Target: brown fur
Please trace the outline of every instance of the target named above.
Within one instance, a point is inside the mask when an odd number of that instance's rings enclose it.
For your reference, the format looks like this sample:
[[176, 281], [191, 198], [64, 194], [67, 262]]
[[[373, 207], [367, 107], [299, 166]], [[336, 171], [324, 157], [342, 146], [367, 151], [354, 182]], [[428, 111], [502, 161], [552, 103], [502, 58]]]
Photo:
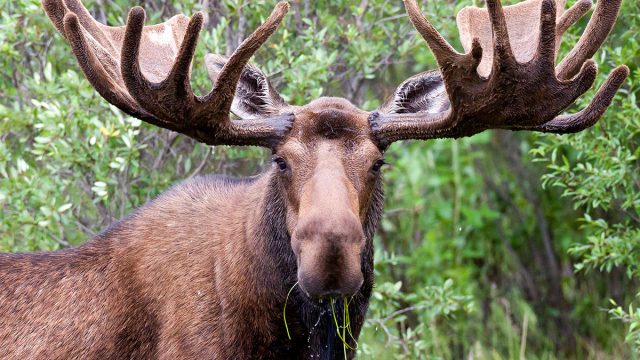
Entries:
[[[355, 294], [350, 310], [354, 337], [358, 335], [363, 322], [373, 282], [372, 236], [382, 208], [382, 193], [379, 175], [368, 173], [369, 165], [381, 155], [365, 131], [368, 126], [366, 113], [350, 113], [346, 119], [342, 109], [353, 106], [340, 99], [323, 99], [298, 111], [298, 121], [276, 153], [288, 159], [293, 174], [282, 173], [276, 166], [257, 177], [238, 180], [219, 177], [198, 178], [176, 186], [81, 247], [47, 254], [1, 254], [0, 262], [0, 318], [4, 319], [0, 331], [0, 358], [78, 359], [83, 358], [127, 358], [194, 359], [307, 358], [312, 354], [333, 359], [343, 352], [326, 298], [322, 303], [307, 295], [298, 274], [299, 259], [295, 253], [296, 242], [309, 242], [308, 252], [318, 245], [307, 274], [334, 293]], [[299, 280], [287, 304], [287, 319], [293, 340], [286, 339], [282, 313], [287, 292]], [[361, 277], [358, 283], [343, 292], [341, 280], [352, 275]], [[342, 315], [342, 300], [334, 304], [339, 319]], [[328, 117], [318, 117], [315, 108]], [[349, 237], [352, 232], [362, 237]]]
[[[268, 38], [285, 15], [288, 5], [280, 2], [269, 18], [228, 59], [210, 54], [206, 63], [215, 88], [207, 97], [193, 98], [189, 83], [190, 66], [203, 15], [173, 18], [163, 25], [143, 27], [145, 14], [139, 7], [131, 10], [126, 28], [110, 28], [96, 23], [78, 0], [43, 0], [44, 7], [58, 29], [67, 37], [88, 79], [107, 100], [134, 116], [210, 144], [255, 144], [273, 149], [275, 165], [259, 177], [240, 179], [212, 177], [194, 179], [177, 186], [79, 248], [40, 254], [0, 254], [0, 358], [69, 359], [229, 359], [338, 358], [344, 351], [333, 322], [332, 307], [341, 323], [344, 303], [330, 300], [348, 298], [353, 338], [347, 339], [353, 347], [363, 324], [373, 284], [373, 235], [382, 211], [383, 195], [379, 170], [383, 150], [394, 140], [467, 136], [492, 127], [564, 133], [581, 130], [597, 122], [629, 71], [618, 67], [588, 108], [575, 115], [554, 117], [589, 87], [595, 75], [595, 64], [587, 63], [578, 77], [570, 81], [554, 76], [556, 5], [550, 0], [530, 0], [510, 12], [530, 22], [532, 11], [541, 11], [539, 45], [531, 62], [522, 64], [511, 54], [507, 26], [499, 0], [488, 0], [489, 15], [475, 19], [482, 22], [490, 17], [494, 49], [491, 78], [480, 77], [476, 71], [483, 57], [479, 42], [474, 43], [470, 54], [457, 54], [420, 13], [415, 0], [404, 0], [410, 19], [431, 46], [441, 71], [423, 73], [406, 80], [377, 112], [367, 113], [341, 98], [321, 98], [301, 107], [291, 106], [281, 98], [258, 69], [245, 66], [252, 53]], [[580, 63], [602, 42], [614, 20], [621, 0], [599, 1], [595, 14], [600, 14], [586, 32], [596, 34], [594, 42], [580, 41], [575, 59]], [[583, 9], [561, 18], [561, 29], [576, 20]], [[286, 337], [282, 313], [286, 305], [287, 322], [292, 339]], [[230, 120], [229, 111], [246, 119]], [[572, 72], [575, 64], [569, 64], [560, 72]], [[515, 49], [520, 53], [518, 34]]]

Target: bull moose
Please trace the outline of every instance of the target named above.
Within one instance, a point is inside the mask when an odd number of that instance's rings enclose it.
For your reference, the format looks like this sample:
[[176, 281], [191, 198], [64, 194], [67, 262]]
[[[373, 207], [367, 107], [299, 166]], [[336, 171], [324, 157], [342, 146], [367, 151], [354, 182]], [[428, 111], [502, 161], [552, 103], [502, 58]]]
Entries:
[[[577, 132], [596, 124], [630, 71], [623, 65], [614, 70], [586, 108], [572, 115], [559, 115], [592, 86], [598, 69], [592, 58], [615, 23], [622, 0], [599, 0], [586, 30], [572, 51], [556, 65], [557, 50], [564, 31], [591, 8], [591, 0], [581, 0], [565, 11], [565, 0], [529, 0], [503, 8], [499, 0], [487, 0], [487, 9], [465, 7], [456, 17], [465, 54], [456, 52], [421, 13], [415, 0], [403, 0], [410, 20], [435, 55], [439, 70], [420, 73], [404, 81], [389, 100], [375, 111], [364, 111], [342, 98], [322, 97], [300, 107], [286, 103], [262, 72], [247, 62], [275, 30], [289, 9], [287, 2], [278, 3], [269, 17], [228, 58], [210, 54], [204, 59], [213, 88], [206, 96], [195, 96], [190, 85], [191, 66], [204, 15], [176, 16], [161, 24], [145, 26], [145, 10], [136, 6], [129, 12], [126, 26], [110, 27], [97, 22], [78, 0], [43, 0], [43, 7], [57, 29], [68, 41], [85, 76], [102, 97], [129, 115], [211, 145], [254, 145], [272, 149], [273, 164], [259, 176], [238, 179], [218, 176], [199, 177], [175, 186], [83, 245], [50, 253], [0, 254], [0, 359], [261, 359], [354, 357], [356, 340], [363, 325], [373, 285], [373, 236], [384, 206], [381, 173], [384, 152], [394, 141], [414, 139], [459, 138], [491, 129], [525, 130], [563, 134]], [[341, 321], [349, 314], [351, 336], [339, 336], [331, 312]]]

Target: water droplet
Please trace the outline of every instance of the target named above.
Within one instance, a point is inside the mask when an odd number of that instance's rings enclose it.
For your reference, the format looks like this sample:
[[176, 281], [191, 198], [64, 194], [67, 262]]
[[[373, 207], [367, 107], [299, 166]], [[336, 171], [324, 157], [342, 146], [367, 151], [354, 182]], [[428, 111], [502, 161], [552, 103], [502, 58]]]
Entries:
[[319, 315], [318, 318], [315, 323], [311, 328], [309, 331], [308, 339], [307, 340], [308, 344], [310, 344], [310, 340], [313, 333], [315, 329], [318, 325], [322, 317], [326, 312], [326, 310], [322, 310]]

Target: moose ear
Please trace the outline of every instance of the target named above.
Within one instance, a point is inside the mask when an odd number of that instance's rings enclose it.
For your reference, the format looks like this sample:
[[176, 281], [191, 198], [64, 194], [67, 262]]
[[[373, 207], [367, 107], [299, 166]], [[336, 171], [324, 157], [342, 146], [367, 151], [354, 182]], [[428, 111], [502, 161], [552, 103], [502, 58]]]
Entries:
[[[276, 116], [282, 113], [289, 106], [273, 87], [265, 75], [254, 66], [247, 64], [243, 70], [238, 83], [234, 99], [231, 108], [231, 112], [242, 119], [252, 119]], [[215, 83], [223, 67], [228, 60], [226, 57], [214, 54], [208, 54], [205, 58], [205, 63], [209, 77], [215, 85]]]
[[439, 113], [445, 111], [449, 108], [450, 104], [442, 78], [439, 72], [435, 71], [428, 71], [412, 76], [397, 87], [392, 97], [384, 104], [378, 108], [378, 112], [390, 114], [411, 113], [425, 112], [428, 113]]

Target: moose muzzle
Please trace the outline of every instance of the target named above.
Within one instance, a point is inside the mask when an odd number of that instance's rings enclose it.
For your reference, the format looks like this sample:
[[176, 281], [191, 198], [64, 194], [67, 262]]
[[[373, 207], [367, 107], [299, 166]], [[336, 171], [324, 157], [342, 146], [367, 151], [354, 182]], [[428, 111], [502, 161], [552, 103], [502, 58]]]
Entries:
[[337, 296], [351, 296], [359, 290], [363, 282], [363, 274], [361, 268], [361, 258], [365, 240], [362, 223], [357, 215], [357, 194], [341, 169], [324, 168], [314, 175], [304, 187], [297, 226], [292, 235], [292, 247], [297, 259], [299, 285], [305, 293], [314, 298]]

